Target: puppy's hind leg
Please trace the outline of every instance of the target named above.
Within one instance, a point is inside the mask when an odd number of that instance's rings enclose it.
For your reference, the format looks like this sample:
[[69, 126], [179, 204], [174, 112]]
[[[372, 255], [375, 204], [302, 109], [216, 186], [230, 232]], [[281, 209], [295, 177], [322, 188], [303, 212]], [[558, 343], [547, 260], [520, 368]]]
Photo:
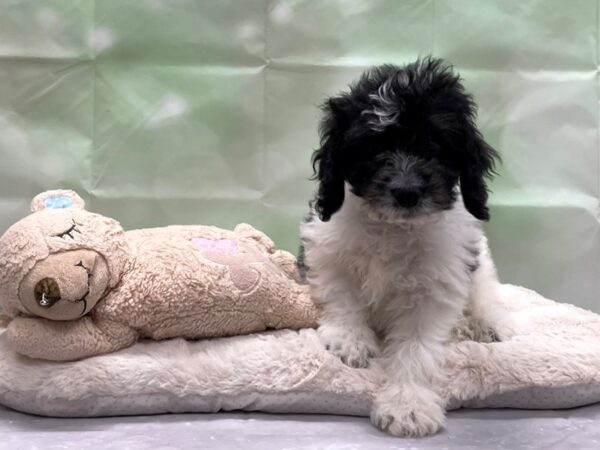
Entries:
[[311, 284], [313, 296], [321, 310], [320, 325], [317, 331], [322, 342], [329, 351], [340, 358], [344, 363], [352, 367], [363, 368], [369, 366], [369, 359], [379, 354], [379, 346], [377, 338], [373, 330], [368, 326], [366, 305], [362, 304], [352, 291], [350, 282], [342, 275], [332, 273], [328, 271], [321, 271], [319, 276], [311, 279]]
[[493, 342], [506, 340], [515, 334], [516, 327], [512, 317], [502, 306], [500, 299], [500, 285], [494, 264], [485, 239], [483, 239], [478, 260], [478, 266], [472, 275], [472, 284], [462, 326], [453, 331], [453, 338], [460, 340], [474, 340], [480, 342]]

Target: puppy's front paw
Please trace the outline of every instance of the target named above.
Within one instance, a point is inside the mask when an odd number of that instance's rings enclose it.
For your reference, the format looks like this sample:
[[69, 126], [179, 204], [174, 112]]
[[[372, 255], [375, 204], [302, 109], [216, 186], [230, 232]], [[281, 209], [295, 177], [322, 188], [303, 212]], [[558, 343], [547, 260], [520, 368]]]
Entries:
[[500, 340], [497, 333], [493, 328], [485, 326], [474, 321], [465, 321], [451, 330], [451, 337], [453, 341], [458, 342], [467, 340], [484, 343], [500, 342]]
[[411, 384], [406, 384], [399, 386], [391, 386], [383, 389], [376, 397], [371, 412], [371, 422], [378, 428], [392, 435], [400, 437], [423, 437], [434, 434], [443, 427], [445, 420], [445, 412], [440, 397], [432, 391], [422, 386]]
[[363, 368], [368, 367], [370, 358], [379, 354], [379, 348], [375, 334], [371, 329], [365, 326], [352, 329], [337, 325], [323, 324], [318, 329], [318, 333], [321, 340], [327, 349], [332, 353], [340, 358], [346, 365], [357, 368]]

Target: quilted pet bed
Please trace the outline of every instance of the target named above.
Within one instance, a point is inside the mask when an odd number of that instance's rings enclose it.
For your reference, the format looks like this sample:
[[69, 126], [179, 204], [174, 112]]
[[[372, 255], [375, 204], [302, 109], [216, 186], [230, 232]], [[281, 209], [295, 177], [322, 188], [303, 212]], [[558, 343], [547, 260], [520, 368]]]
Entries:
[[[8, 349], [4, 337], [0, 335], [0, 404], [23, 412], [59, 417], [125, 415], [176, 412], [209, 412], [237, 410], [296, 413], [325, 413], [367, 416], [374, 393], [385, 377], [375, 361], [369, 369], [354, 369], [346, 366], [322, 347], [314, 330], [306, 329], [298, 332], [286, 330], [236, 337], [192, 342], [179, 339], [160, 342], [142, 342], [119, 352], [66, 363], [35, 360], [18, 355]], [[487, 344], [465, 341], [453, 344], [444, 371], [444, 381], [439, 388], [449, 410], [464, 407], [509, 407], [539, 409], [576, 407], [600, 401], [600, 316], [571, 305], [556, 303], [524, 288], [504, 284], [501, 289], [503, 306], [510, 312], [517, 326], [517, 332], [512, 338], [503, 342]]]

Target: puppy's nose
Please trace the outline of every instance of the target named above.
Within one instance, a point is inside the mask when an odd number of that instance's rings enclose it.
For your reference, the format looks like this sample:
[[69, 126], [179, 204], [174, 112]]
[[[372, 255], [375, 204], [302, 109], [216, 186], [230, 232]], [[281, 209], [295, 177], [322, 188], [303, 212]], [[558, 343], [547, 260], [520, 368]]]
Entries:
[[404, 188], [395, 188], [390, 191], [399, 205], [406, 208], [411, 208], [415, 206], [418, 202], [420, 197], [420, 193], [418, 189]]

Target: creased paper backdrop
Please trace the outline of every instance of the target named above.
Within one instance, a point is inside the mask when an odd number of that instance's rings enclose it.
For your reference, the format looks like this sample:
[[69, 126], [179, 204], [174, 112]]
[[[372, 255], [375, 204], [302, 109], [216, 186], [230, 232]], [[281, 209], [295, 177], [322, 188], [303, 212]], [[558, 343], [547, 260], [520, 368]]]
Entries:
[[128, 228], [198, 223], [230, 227], [243, 220], [268, 232], [281, 247], [294, 251], [297, 246], [297, 227], [313, 189], [309, 159], [317, 140], [318, 103], [343, 88], [368, 65], [386, 62], [403, 63], [430, 53], [452, 61], [481, 106], [479, 122], [486, 138], [504, 156], [499, 178], [493, 183], [492, 220], [487, 228], [502, 280], [531, 287], [550, 297], [600, 311], [599, 158], [598, 82], [599, 0], [318, 0], [128, 0], [0, 0], [0, 230], [26, 214], [29, 199], [40, 190], [59, 187], [76, 188], [88, 201], [89, 208], [118, 219]]

